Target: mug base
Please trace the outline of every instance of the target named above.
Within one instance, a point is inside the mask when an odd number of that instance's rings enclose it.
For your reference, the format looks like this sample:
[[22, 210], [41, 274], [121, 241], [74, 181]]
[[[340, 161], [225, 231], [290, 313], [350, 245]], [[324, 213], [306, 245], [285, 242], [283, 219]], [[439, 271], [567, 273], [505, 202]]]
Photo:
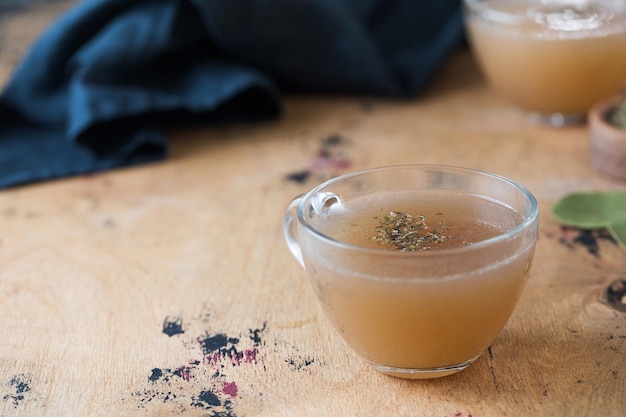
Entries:
[[386, 366], [369, 362], [372, 367], [378, 371], [386, 375], [406, 379], [428, 379], [444, 377], [457, 373], [463, 370], [473, 363], [481, 354], [469, 360], [455, 365], [441, 367], [427, 368], [402, 368]]

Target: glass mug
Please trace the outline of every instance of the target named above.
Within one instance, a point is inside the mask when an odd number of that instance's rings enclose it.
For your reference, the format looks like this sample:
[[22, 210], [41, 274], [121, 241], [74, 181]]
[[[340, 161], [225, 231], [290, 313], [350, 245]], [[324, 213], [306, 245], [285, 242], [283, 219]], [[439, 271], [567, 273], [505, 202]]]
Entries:
[[[514, 182], [494, 174], [458, 167], [426, 165], [384, 167], [351, 173], [327, 181], [306, 194], [295, 198], [288, 206], [284, 218], [284, 235], [290, 251], [307, 273], [311, 285], [326, 316], [352, 349], [379, 371], [392, 376], [418, 379], [445, 376], [463, 370], [479, 357], [496, 338], [512, 314], [525, 284], [532, 261], [537, 235], [538, 204], [530, 192]], [[434, 239], [426, 247], [389, 249], [389, 242], [372, 232], [381, 230], [381, 225], [394, 216], [411, 212], [429, 233], [450, 233], [439, 249]]]
[[532, 122], [557, 126], [583, 123], [592, 105], [618, 93], [623, 87], [626, 80], [626, 2], [622, 0], [464, 0], [465, 20], [469, 41], [488, 82], [496, 92], [527, 111]]

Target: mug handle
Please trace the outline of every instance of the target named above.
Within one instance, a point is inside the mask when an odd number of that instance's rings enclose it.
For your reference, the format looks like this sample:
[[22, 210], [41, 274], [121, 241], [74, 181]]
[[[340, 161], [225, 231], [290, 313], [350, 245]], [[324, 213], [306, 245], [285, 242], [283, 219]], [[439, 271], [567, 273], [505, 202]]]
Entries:
[[290, 251], [302, 267], [305, 269], [301, 248], [295, 236], [297, 232], [296, 213], [297, 208], [304, 195], [304, 193], [294, 198], [289, 204], [286, 210], [283, 220], [283, 232], [286, 243]]

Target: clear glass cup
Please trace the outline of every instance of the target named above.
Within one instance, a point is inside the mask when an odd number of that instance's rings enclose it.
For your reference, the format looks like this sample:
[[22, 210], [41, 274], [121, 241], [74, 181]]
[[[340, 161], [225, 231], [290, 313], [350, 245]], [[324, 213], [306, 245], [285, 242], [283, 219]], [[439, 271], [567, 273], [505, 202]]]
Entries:
[[[520, 185], [497, 175], [458, 167], [419, 165], [380, 168], [347, 174], [325, 182], [306, 194], [295, 198], [288, 206], [284, 219], [284, 235], [290, 251], [306, 271], [310, 282], [327, 317], [351, 348], [379, 371], [392, 376], [420, 379], [450, 375], [467, 367], [485, 351], [501, 331], [512, 313], [525, 284], [532, 261], [537, 235], [538, 205], [532, 194]], [[452, 248], [406, 251], [346, 242], [340, 235], [352, 227], [359, 229], [362, 215], [370, 209], [388, 211], [386, 204], [412, 204], [425, 198], [450, 210], [448, 219], [457, 215], [468, 216], [467, 234], [475, 227], [499, 223], [501, 213], [506, 213], [507, 228], [498, 228], [492, 237]]]
[[465, 22], [470, 44], [488, 82], [497, 93], [529, 112], [530, 121], [557, 126], [585, 123], [587, 113], [592, 105], [619, 92], [623, 87], [626, 80], [626, 5], [624, 0], [464, 0]]

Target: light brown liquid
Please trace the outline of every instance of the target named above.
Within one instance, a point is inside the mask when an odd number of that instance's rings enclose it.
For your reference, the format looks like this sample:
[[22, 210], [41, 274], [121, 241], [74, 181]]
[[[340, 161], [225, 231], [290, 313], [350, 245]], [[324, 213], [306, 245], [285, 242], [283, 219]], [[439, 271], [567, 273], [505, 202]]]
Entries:
[[363, 247], [395, 249], [393, 245], [382, 243], [373, 238], [377, 237], [376, 229], [391, 212], [402, 212], [416, 217], [423, 214], [426, 231], [442, 231], [446, 235], [451, 237], [444, 242], [430, 245], [430, 250], [444, 249], [464, 246], [496, 236], [512, 228], [522, 220], [520, 214], [495, 202], [466, 194], [464, 198], [457, 199], [458, 193], [442, 192], [431, 192], [427, 194], [404, 194], [397, 195], [387, 194], [381, 197], [352, 203], [348, 206], [332, 213], [322, 222], [314, 225], [320, 231], [336, 240]]
[[423, 252], [401, 252], [394, 250], [372, 250], [337, 249], [324, 251], [322, 245], [305, 247], [305, 264], [323, 306], [332, 322], [357, 353], [375, 364], [404, 369], [426, 369], [453, 366], [473, 359], [482, 353], [496, 337], [511, 314], [523, 287], [535, 243], [524, 244], [514, 239], [501, 244], [474, 249], [470, 249], [479, 242], [507, 231], [522, 221], [521, 214], [501, 204], [481, 197], [456, 192], [439, 191], [387, 194], [350, 201], [344, 207], [338, 204], [314, 222], [313, 226], [334, 239], [365, 247], [381, 249], [379, 244], [370, 238], [381, 214], [396, 211], [425, 215], [427, 223], [432, 219], [443, 221], [450, 234], [456, 236], [442, 247]]
[[[585, 114], [593, 104], [620, 91], [626, 79], [626, 23], [623, 10], [615, 14], [607, 7], [608, 1], [594, 3], [593, 10], [578, 12], [565, 8], [551, 12], [541, 0], [521, 0], [499, 1], [484, 1], [492, 10], [512, 14], [522, 22], [518, 25], [484, 19], [479, 15], [472, 15], [467, 21], [471, 44], [488, 79], [496, 91], [527, 110], [545, 114], [559, 113], [568, 114]], [[573, 13], [581, 14], [576, 20]]]

